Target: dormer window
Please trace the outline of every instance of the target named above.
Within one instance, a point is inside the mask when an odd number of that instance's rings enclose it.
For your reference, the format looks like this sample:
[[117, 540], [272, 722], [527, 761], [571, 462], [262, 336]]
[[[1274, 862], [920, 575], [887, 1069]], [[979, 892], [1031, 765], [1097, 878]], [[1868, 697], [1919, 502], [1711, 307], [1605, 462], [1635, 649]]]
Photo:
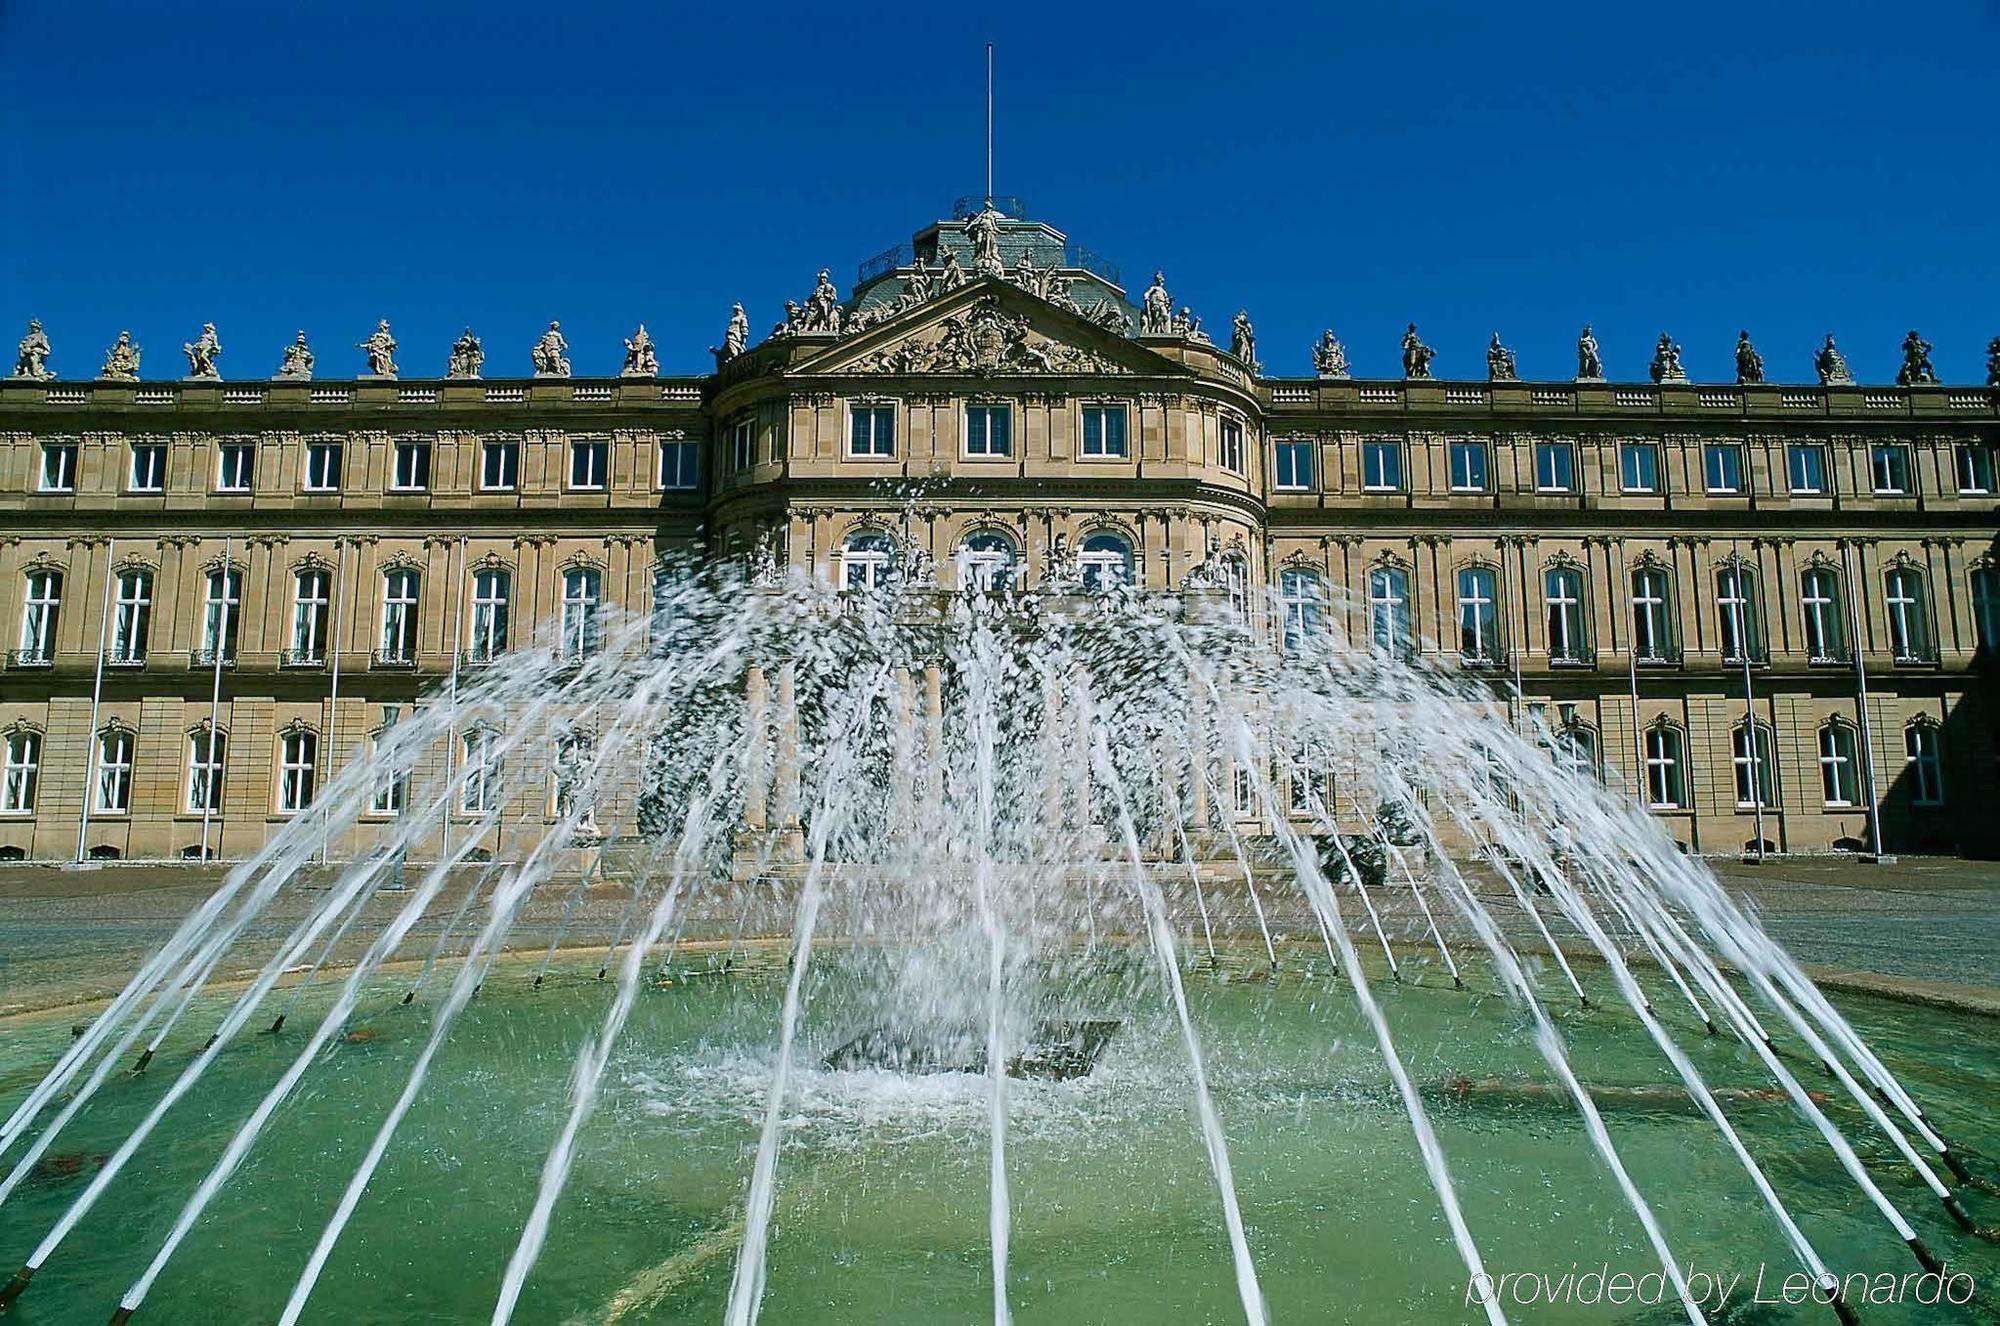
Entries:
[[966, 406], [966, 454], [971, 457], [988, 458], [1003, 458], [1011, 456], [1011, 407], [1005, 404], [974, 404]]

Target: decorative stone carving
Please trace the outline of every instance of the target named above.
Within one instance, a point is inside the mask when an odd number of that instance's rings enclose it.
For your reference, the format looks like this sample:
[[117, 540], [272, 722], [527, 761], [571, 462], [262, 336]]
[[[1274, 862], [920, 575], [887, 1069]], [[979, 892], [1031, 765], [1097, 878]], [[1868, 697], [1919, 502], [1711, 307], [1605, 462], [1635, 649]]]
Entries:
[[1028, 318], [1005, 309], [991, 293], [978, 298], [963, 314], [943, 320], [936, 340], [903, 342], [866, 357], [854, 366], [856, 371], [871, 373], [959, 373], [972, 374], [1121, 373], [1129, 371], [1093, 350], [1051, 341], [1030, 339]]
[[941, 272], [938, 279], [942, 292], [954, 291], [964, 285], [969, 278], [962, 265], [955, 250], [940, 243], [941, 259]]
[[1656, 345], [1656, 350], [1650, 365], [1651, 380], [1656, 383], [1683, 383], [1687, 381], [1687, 375], [1681, 362], [1681, 349], [1666, 332], [1662, 332]]
[[753, 585], [764, 588], [778, 587], [783, 582], [783, 566], [777, 546], [775, 530], [769, 526], [759, 531], [751, 556], [751, 574]]
[[999, 276], [1005, 267], [999, 250], [999, 223], [1003, 215], [989, 205], [966, 221], [965, 230], [974, 255], [974, 270], [977, 274]]
[[560, 331], [559, 322], [553, 321], [531, 350], [535, 376], [565, 378], [571, 376], [571, 366], [567, 354], [567, 343]]
[[1814, 364], [1821, 385], [1853, 385], [1855, 381], [1842, 352], [1837, 348], [1834, 333], [1828, 332], [1822, 347], [1814, 356]]
[[1044, 592], [1058, 595], [1078, 592], [1082, 589], [1083, 579], [1079, 554], [1071, 546], [1067, 533], [1058, 531], [1052, 541], [1042, 584]]
[[1246, 310], [1239, 310], [1232, 322], [1231, 353], [1253, 371], [1259, 368], [1255, 351], [1255, 333]]
[[99, 376], [101, 380], [122, 381], [137, 381], [141, 357], [141, 348], [133, 342], [129, 331], [121, 330], [114, 344], [109, 350]]
[[1331, 329], [1324, 329], [1320, 339], [1312, 349], [1312, 361], [1318, 376], [1331, 379], [1348, 379], [1351, 375], [1344, 348]]
[[1598, 341], [1595, 337], [1591, 324], [1585, 323], [1577, 344], [1578, 368], [1576, 380], [1580, 382], [1601, 382], [1605, 380], [1605, 371]]
[[1932, 366], [1930, 354], [1932, 347], [1930, 343], [1922, 338], [1916, 330], [1911, 330], [1903, 340], [1902, 349], [1903, 360], [1896, 379], [1898, 385], [1936, 385], [1939, 381]]
[[1163, 273], [1156, 270], [1152, 283], [1143, 294], [1141, 328], [1143, 335], [1171, 335], [1173, 321], [1171, 299], [1165, 287]]
[[1512, 382], [1518, 380], [1518, 376], [1515, 352], [1503, 344], [1499, 333], [1495, 331], [1492, 336], [1486, 355], [1490, 382]]
[[1191, 565], [1181, 578], [1180, 587], [1187, 590], [1207, 590], [1225, 587], [1228, 582], [1219, 535], [1211, 524], [1206, 533], [1204, 554], [1200, 560]]
[[900, 578], [904, 587], [914, 589], [931, 589], [936, 587], [937, 581], [936, 560], [923, 544], [917, 543], [911, 546]]
[[723, 347], [710, 347], [718, 369], [746, 352], [749, 333], [747, 315], [741, 302], [733, 304], [732, 312], [726, 328]]
[[624, 339], [625, 355], [621, 371], [621, 377], [656, 377], [658, 373], [658, 362], [654, 344], [642, 322], [630, 338]]
[[188, 378], [192, 380], [219, 380], [219, 372], [216, 362], [221, 350], [214, 323], [204, 323], [203, 329], [194, 342], [183, 344], [183, 351], [189, 362]]
[[1764, 368], [1762, 356], [1755, 350], [1747, 329], [1740, 331], [1735, 353], [1737, 380], [1739, 385], [1761, 384], [1764, 380]]
[[367, 377], [394, 379], [398, 374], [398, 369], [393, 357], [398, 345], [391, 332], [388, 319], [379, 320], [377, 329], [358, 345], [367, 355], [368, 370]]
[[38, 319], [30, 319], [25, 337], [18, 343], [16, 363], [11, 376], [16, 379], [43, 381], [53, 376], [47, 366], [51, 345]]
[[1989, 343], [1987, 350], [1987, 386], [1992, 387], [2000, 387], [2000, 336], [1996, 336]]
[[307, 381], [311, 379], [316, 359], [308, 344], [306, 332], [300, 329], [296, 335], [294, 342], [284, 348], [278, 372], [274, 376], [274, 381]]
[[452, 379], [476, 379], [480, 377], [484, 359], [483, 347], [480, 339], [467, 327], [452, 346], [449, 357], [446, 377]]
[[1402, 354], [1405, 379], [1429, 379], [1433, 376], [1431, 366], [1435, 352], [1419, 338], [1416, 323], [1410, 322], [1402, 339]]
[[841, 311], [838, 293], [830, 278], [830, 270], [822, 268], [818, 273], [815, 288], [806, 305], [806, 325], [803, 330], [838, 333], [840, 329]]

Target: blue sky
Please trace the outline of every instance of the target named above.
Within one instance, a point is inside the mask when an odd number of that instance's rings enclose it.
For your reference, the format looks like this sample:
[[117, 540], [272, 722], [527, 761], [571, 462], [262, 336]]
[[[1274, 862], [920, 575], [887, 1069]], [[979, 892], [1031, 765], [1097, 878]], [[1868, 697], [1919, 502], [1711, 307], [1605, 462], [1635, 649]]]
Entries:
[[1736, 330], [1750, 328], [1776, 380], [1807, 380], [1818, 338], [1835, 330], [1862, 380], [1889, 380], [1904, 330], [1921, 328], [1947, 381], [1983, 381], [1985, 343], [2000, 331], [2000, 2], [1854, 3], [1250, 6], [706, 5], [235, 3], [97, 5], [0, 3], [0, 331], [9, 347], [30, 314], [45, 320], [63, 376], [91, 376], [121, 326], [146, 347], [145, 377], [172, 378], [202, 320], [219, 323], [225, 377], [266, 377], [295, 329], [310, 332], [325, 376], [359, 372], [357, 342], [380, 316], [393, 320], [406, 375], [441, 373], [450, 341], [468, 324], [485, 338], [490, 376], [528, 371], [528, 348], [550, 317], [562, 319], [579, 373], [615, 372], [623, 334], [645, 320], [670, 371], [701, 371], [737, 298], [760, 335], [825, 264], [839, 280], [981, 187], [983, 42], [999, 44], [997, 189], [1119, 265], [1135, 295], [1154, 269], [1215, 328], [1247, 306], [1273, 372], [1308, 373], [1308, 344], [1330, 324], [1362, 374], [1395, 374], [1402, 325], [1417, 320], [1445, 376], [1483, 376], [1486, 337], [1502, 330], [1528, 377], [1568, 377], [1578, 325], [1593, 320], [1613, 377], [1642, 378], [1657, 334], [1672, 331], [1698, 381], [1728, 378]]

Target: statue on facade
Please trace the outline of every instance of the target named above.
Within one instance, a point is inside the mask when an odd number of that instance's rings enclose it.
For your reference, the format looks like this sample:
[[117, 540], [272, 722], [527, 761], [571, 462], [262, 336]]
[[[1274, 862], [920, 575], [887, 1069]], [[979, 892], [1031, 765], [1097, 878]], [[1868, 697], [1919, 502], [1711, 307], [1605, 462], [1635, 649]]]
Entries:
[[1761, 384], [1764, 380], [1764, 366], [1762, 357], [1754, 348], [1747, 329], [1740, 331], [1735, 353], [1737, 380], [1738, 385]]
[[777, 546], [775, 531], [768, 526], [758, 532], [751, 556], [751, 578], [754, 585], [763, 588], [779, 587], [783, 580], [783, 566]]
[[378, 322], [378, 328], [357, 346], [366, 352], [368, 364], [367, 376], [381, 378], [396, 378], [398, 370], [393, 358], [397, 343], [390, 331], [389, 320], [383, 319]]
[[51, 345], [38, 319], [31, 319], [25, 337], [18, 343], [17, 360], [11, 376], [17, 379], [46, 380], [53, 376], [47, 366]]
[[974, 254], [974, 270], [977, 274], [998, 276], [1004, 272], [1004, 266], [999, 247], [999, 225], [1002, 215], [989, 204], [965, 222], [966, 233]]
[[815, 286], [803, 309], [799, 331], [839, 334], [841, 315], [838, 292], [831, 280], [829, 269], [821, 268], [818, 274]]
[[1518, 381], [1518, 376], [1515, 351], [1504, 345], [1497, 330], [1492, 336], [1486, 355], [1490, 381], [1501, 382]]
[[1173, 319], [1171, 326], [1172, 333], [1190, 340], [1206, 342], [1210, 339], [1202, 328], [1200, 316], [1194, 313], [1190, 306], [1184, 305]]
[[1044, 592], [1052, 594], [1065, 594], [1079, 592], [1083, 584], [1080, 559], [1070, 543], [1067, 532], [1057, 531], [1050, 547], [1047, 567], [1042, 586]]
[[733, 305], [732, 313], [727, 325], [723, 350], [725, 357], [732, 359], [744, 353], [747, 348], [747, 342], [749, 331], [747, 315], [742, 304], [738, 302]]
[[1410, 322], [1402, 339], [1402, 353], [1404, 376], [1408, 379], [1428, 379], [1432, 378], [1431, 365], [1436, 352], [1419, 338], [1416, 323]]
[[640, 323], [630, 338], [624, 339], [625, 355], [621, 371], [622, 377], [654, 377], [658, 375], [658, 363], [654, 344], [643, 323]]
[[1656, 351], [1650, 365], [1650, 376], [1655, 383], [1678, 383], [1687, 381], [1687, 375], [1681, 361], [1681, 349], [1666, 332], [1662, 332], [1656, 345]]
[[553, 321], [531, 350], [535, 377], [570, 377], [571, 367], [567, 354], [567, 343], [560, 331], [559, 322]]
[[219, 380], [219, 372], [216, 363], [221, 350], [214, 323], [206, 323], [194, 343], [183, 343], [183, 351], [189, 362], [188, 379], [205, 380]]
[[447, 377], [453, 379], [476, 379], [480, 377], [484, 359], [483, 347], [480, 339], [467, 327], [452, 346], [448, 360]]
[[1156, 271], [1152, 283], [1144, 293], [1142, 301], [1141, 333], [1149, 335], [1170, 335], [1172, 328], [1172, 308], [1171, 299], [1165, 286], [1162, 272]]
[[1605, 380], [1605, 372], [1598, 342], [1594, 335], [1591, 324], [1585, 323], [1577, 344], [1578, 363], [1577, 382], [1600, 382]]
[[1343, 346], [1330, 329], [1325, 329], [1312, 350], [1312, 361], [1318, 376], [1331, 379], [1348, 379], [1351, 375]]
[[909, 589], [934, 589], [937, 583], [936, 560], [927, 548], [918, 543], [911, 547], [899, 580], [902, 587]]
[[2000, 336], [1996, 336], [1989, 343], [1987, 350], [1987, 387], [2000, 387]]
[[307, 381], [311, 379], [315, 361], [315, 357], [308, 344], [306, 333], [302, 329], [296, 333], [295, 341], [284, 348], [279, 369], [274, 379], [280, 381]]
[[121, 330], [113, 346], [109, 350], [99, 377], [104, 380], [125, 381], [137, 381], [140, 366], [141, 348], [133, 342], [129, 331]]
[[923, 264], [919, 261], [911, 267], [904, 289], [897, 302], [904, 307], [911, 307], [929, 301], [939, 293], [937, 283]]
[[1220, 538], [1212, 526], [1207, 532], [1203, 557], [1191, 566], [1181, 579], [1181, 588], [1187, 590], [1211, 590], [1225, 587], [1229, 581], [1224, 563]]
[[1254, 371], [1260, 367], [1256, 359], [1254, 329], [1245, 310], [1239, 310], [1232, 322], [1231, 354]]
[[1931, 343], [1921, 338], [1917, 330], [1911, 330], [1904, 339], [1902, 346], [1903, 361], [1897, 376], [1897, 385], [1934, 385], [1939, 383], [1930, 359]]
[[961, 287], [969, 279], [954, 249], [941, 243], [939, 247], [941, 255], [941, 273], [939, 279], [941, 290], [948, 293]]
[[1833, 333], [1828, 332], [1821, 349], [1815, 353], [1814, 364], [1821, 385], [1853, 385], [1855, 381], [1843, 354], [1837, 347]]

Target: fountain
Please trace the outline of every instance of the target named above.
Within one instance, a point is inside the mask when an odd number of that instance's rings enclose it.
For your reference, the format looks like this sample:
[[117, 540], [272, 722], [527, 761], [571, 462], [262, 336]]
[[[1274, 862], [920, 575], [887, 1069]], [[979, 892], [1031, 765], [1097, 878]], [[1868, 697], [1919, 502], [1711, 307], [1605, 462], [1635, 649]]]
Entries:
[[[1958, 1189], [1986, 1190], [1944, 1130], [1986, 1129], [1992, 1063], [1927, 1080], [1934, 1119], [1876, 1049], [1694, 859], [1594, 777], [1551, 758], [1559, 738], [1467, 676], [1341, 641], [1330, 626], [1279, 645], [1222, 592], [846, 596], [801, 579], [766, 588], [688, 574], [648, 621], [606, 624], [588, 657], [532, 650], [431, 698], [228, 878], [66, 1044], [24, 1037], [0, 1067], [0, 1253], [24, 1255], [0, 1308], [130, 1318], [162, 1296], [161, 1318], [539, 1319], [753, 1321], [776, 1298], [784, 1319], [918, 1321], [978, 1314], [1129, 1320], [1508, 1319], [1516, 1268], [1611, 1255], [1654, 1284], [1659, 1309], [1694, 1322], [1727, 1319], [1711, 1260], [1748, 1246], [1840, 1320], [1862, 1320], [1887, 1249], [1957, 1293], [1953, 1267], [2000, 1267]], [[350, 861], [317, 865], [360, 837], [383, 779], [408, 780], [407, 809]], [[1880, 1007], [1873, 1017], [1900, 1054], [1913, 1015]]]

